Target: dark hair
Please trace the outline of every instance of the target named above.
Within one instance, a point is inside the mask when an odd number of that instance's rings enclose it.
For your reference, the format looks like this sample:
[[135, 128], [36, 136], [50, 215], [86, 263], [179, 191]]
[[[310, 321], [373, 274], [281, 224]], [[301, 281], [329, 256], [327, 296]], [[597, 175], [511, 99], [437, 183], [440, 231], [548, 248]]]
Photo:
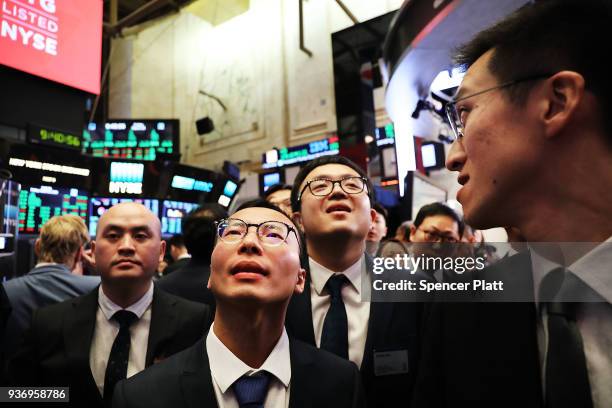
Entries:
[[305, 238], [302, 232], [289, 215], [277, 206], [261, 198], [257, 198], [243, 203], [238, 207], [234, 214], [239, 211], [249, 208], [267, 208], [278, 212], [284, 215], [290, 222], [292, 224], [297, 236], [299, 248], [300, 264], [302, 268], [308, 271], [309, 269], [309, 264], [307, 251], [305, 243]]
[[[599, 110], [606, 131], [612, 138], [612, 120], [608, 119], [607, 113], [612, 109], [612, 84], [609, 80], [608, 66], [596, 58], [602, 51], [609, 48], [609, 25], [612, 20], [612, 3], [608, 0], [541, 0], [523, 7], [495, 25], [477, 34], [471, 41], [457, 49], [455, 61], [466, 69], [490, 49], [494, 50], [488, 66], [492, 74], [502, 83], [542, 74], [553, 74], [563, 70], [570, 70], [580, 73], [585, 79], [585, 87], [597, 96], [600, 105]], [[534, 81], [525, 81], [503, 90], [512, 102], [523, 106], [531, 89], [534, 85]]]
[[388, 218], [388, 212], [381, 204], [377, 202], [372, 207], [376, 212], [382, 215], [385, 219], [386, 222]]
[[268, 197], [278, 191], [284, 190], [288, 190], [291, 191], [292, 187], [291, 185], [278, 183], [280, 184], [275, 184], [269, 187], [264, 194], [263, 198], [267, 201]]
[[324, 156], [308, 162], [304, 167], [302, 167], [295, 178], [291, 194], [291, 204], [293, 213], [301, 210], [301, 203], [299, 199], [300, 187], [303, 182], [312, 171], [318, 167], [329, 164], [338, 164], [346, 166], [357, 172], [361, 177], [365, 178], [366, 182], [367, 193], [370, 200], [371, 206], [374, 202], [374, 188], [369, 178], [364, 170], [354, 162], [342, 156]]
[[178, 235], [174, 235], [167, 240], [168, 247], [169, 246], [173, 246], [179, 248], [185, 246], [184, 240], [182, 235], [180, 234], [176, 234]]
[[212, 203], [206, 203], [189, 213], [182, 221], [182, 226], [183, 238], [186, 248], [193, 258], [203, 262], [210, 262], [210, 260], [216, 237], [216, 227], [215, 222], [226, 217], [227, 213], [225, 209], [218, 204]]
[[459, 236], [463, 236], [464, 228], [464, 223], [455, 211], [449, 207], [441, 203], [436, 202], [436, 203], [427, 204], [420, 208], [414, 220], [413, 224], [416, 229], [421, 225], [425, 218], [433, 216], [441, 215], [446, 216], [451, 218], [458, 224], [458, 228]]

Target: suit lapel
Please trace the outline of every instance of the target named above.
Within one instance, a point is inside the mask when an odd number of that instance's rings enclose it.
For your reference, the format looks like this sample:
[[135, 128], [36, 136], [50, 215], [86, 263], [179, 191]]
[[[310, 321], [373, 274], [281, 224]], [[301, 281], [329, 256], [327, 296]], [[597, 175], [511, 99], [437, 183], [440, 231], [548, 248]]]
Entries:
[[184, 400], [187, 406], [191, 408], [201, 408], [218, 407], [212, 381], [212, 379], [205, 342], [206, 336], [191, 347], [185, 368], [180, 378], [180, 383]]
[[286, 322], [287, 329], [291, 337], [294, 337], [314, 346], [316, 346], [312, 315], [311, 296], [311, 288], [310, 275], [308, 274], [305, 284], [304, 290], [302, 294], [293, 296], [290, 302], [287, 313]]
[[310, 366], [312, 363], [312, 356], [309, 350], [305, 350], [299, 343], [290, 339], [291, 378], [290, 387], [290, 395], [289, 408], [304, 408], [308, 406], [307, 401], [313, 401], [313, 396], [317, 393], [310, 387], [313, 383], [316, 387], [316, 383], [310, 374]]
[[150, 326], [145, 364], [146, 367], [151, 366], [156, 358], [163, 358], [168, 356], [161, 355], [163, 346], [175, 336], [177, 319], [175, 315], [175, 310], [176, 300], [169, 298], [165, 293], [154, 286], [154, 290], [151, 311], [151, 322]]
[[100, 395], [92, 375], [89, 363], [90, 349], [95, 327], [97, 308], [98, 310], [98, 288], [97, 288], [85, 296], [72, 300], [72, 312], [67, 314], [63, 330], [64, 343], [66, 347], [66, 352], [68, 359], [68, 363], [75, 379], [79, 384], [83, 384], [91, 390], [85, 392], [93, 392]]

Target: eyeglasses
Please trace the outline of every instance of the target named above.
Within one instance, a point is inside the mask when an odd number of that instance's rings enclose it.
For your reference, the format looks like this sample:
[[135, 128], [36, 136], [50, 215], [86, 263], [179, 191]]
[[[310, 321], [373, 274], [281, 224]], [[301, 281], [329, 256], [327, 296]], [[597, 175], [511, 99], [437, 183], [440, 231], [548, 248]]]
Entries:
[[313, 196], [327, 196], [333, 191], [335, 184], [339, 184], [341, 189], [348, 194], [358, 194], [365, 190], [364, 189], [366, 184], [366, 179], [362, 177], [354, 176], [346, 177], [339, 180], [319, 179], [312, 180], [306, 183], [306, 184], [299, 194], [299, 201], [307, 187]]
[[549, 77], [554, 74], [539, 74], [507, 82], [454, 100], [447, 103], [445, 108], [448, 120], [453, 131], [453, 140], [461, 139], [464, 135], [465, 117], [466, 111], [461, 108], [457, 109], [457, 103], [466, 99], [486, 93], [495, 90], [501, 89], [515, 85], [519, 83], [527, 81], [544, 79]]
[[257, 224], [251, 224], [236, 218], [230, 218], [219, 221], [217, 227], [217, 234], [219, 239], [226, 243], [232, 244], [241, 242], [247, 234], [250, 227], [256, 227], [257, 235], [260, 242], [267, 246], [277, 246], [286, 241], [291, 231], [297, 236], [297, 233], [294, 228], [280, 221], [267, 221]]
[[432, 230], [425, 230], [418, 228], [416, 229], [420, 231], [424, 234], [426, 241], [431, 242], [457, 243], [459, 241], [456, 237], [442, 233], [438, 231]]

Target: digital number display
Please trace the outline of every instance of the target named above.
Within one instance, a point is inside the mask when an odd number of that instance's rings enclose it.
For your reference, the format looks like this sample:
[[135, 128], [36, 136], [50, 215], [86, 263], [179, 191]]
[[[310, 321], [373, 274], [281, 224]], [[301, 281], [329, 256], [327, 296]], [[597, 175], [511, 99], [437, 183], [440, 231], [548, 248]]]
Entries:
[[80, 216], [86, 223], [88, 200], [87, 192], [77, 189], [59, 188], [42, 185], [44, 186], [25, 188], [21, 191], [19, 197], [19, 231], [25, 233], [39, 234], [41, 228], [51, 217], [66, 214], [75, 214]]
[[82, 143], [81, 137], [70, 133], [57, 130], [30, 125], [28, 129], [28, 141], [33, 144], [37, 144], [48, 145], [79, 150], [81, 149]]

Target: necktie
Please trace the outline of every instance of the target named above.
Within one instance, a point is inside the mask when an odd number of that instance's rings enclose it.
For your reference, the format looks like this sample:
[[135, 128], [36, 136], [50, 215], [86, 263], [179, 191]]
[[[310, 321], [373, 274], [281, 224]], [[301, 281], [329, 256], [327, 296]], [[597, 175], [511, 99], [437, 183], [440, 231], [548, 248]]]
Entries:
[[576, 308], [581, 304], [575, 300], [583, 298], [580, 294], [584, 289], [584, 284], [574, 275], [559, 267], [547, 275], [543, 281], [540, 293], [544, 294], [540, 299], [544, 302], [541, 306], [547, 310], [548, 346], [546, 360], [545, 385], [545, 404], [547, 408], [566, 408], [575, 407], [588, 408], [593, 406], [584, 350], [581, 336], [576, 323]]
[[232, 386], [235, 396], [240, 408], [263, 408], [267, 393], [270, 380], [270, 375], [266, 372], [261, 372], [256, 375], [250, 376], [243, 376], [236, 381]]
[[331, 297], [330, 306], [324, 320], [321, 341], [321, 348], [331, 352], [348, 360], [348, 324], [347, 315], [341, 292], [342, 287], [349, 281], [344, 274], [338, 274], [330, 277], [325, 286]]
[[119, 331], [113, 343], [109, 357], [105, 373], [104, 388], [104, 400], [106, 407], [110, 405], [115, 384], [121, 380], [125, 379], [127, 375], [127, 371], [131, 339], [129, 329], [129, 327], [139, 319], [134, 313], [126, 310], [119, 310], [111, 317], [118, 322], [120, 326]]

